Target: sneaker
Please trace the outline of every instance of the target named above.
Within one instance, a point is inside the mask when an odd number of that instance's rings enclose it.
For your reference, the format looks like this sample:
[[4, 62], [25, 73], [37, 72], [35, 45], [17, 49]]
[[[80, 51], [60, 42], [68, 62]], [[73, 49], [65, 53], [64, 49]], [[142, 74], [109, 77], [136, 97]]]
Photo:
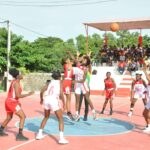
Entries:
[[147, 133], [150, 134], [150, 127], [147, 127], [144, 131], [143, 129], [143, 133]]
[[8, 134], [3, 131], [5, 130], [0, 129], [0, 136], [8, 136]]
[[93, 115], [93, 120], [96, 120], [96, 112], [94, 112]]
[[75, 117], [74, 121], [76, 121], [80, 120], [80, 115], [75, 115]]
[[60, 138], [62, 139], [59, 139], [58, 143], [61, 144], [68, 144], [69, 142], [64, 138]]
[[29, 139], [26, 137], [22, 134], [18, 133], [16, 137], [16, 141], [27, 141]]
[[148, 128], [148, 126], [146, 126], [141, 130], [144, 130]]
[[87, 116], [84, 116], [83, 121], [87, 121]]
[[130, 118], [132, 116], [133, 112], [130, 111], [128, 115]]
[[113, 113], [112, 109], [111, 111], [110, 109], [110, 115], [114, 114]]
[[67, 113], [67, 117], [70, 121], [74, 121], [75, 120], [72, 114], [70, 113], [72, 112], [69, 112]]
[[36, 136], [36, 140], [40, 140], [44, 138], [44, 136], [41, 132], [41, 135], [39, 132]]

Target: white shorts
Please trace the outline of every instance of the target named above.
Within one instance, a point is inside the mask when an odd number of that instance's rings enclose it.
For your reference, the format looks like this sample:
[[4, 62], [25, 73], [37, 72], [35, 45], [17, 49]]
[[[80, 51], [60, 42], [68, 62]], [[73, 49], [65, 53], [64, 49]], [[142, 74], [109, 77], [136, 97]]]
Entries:
[[61, 107], [61, 106], [58, 98], [56, 97], [48, 96], [47, 95], [44, 99], [43, 105], [44, 109], [49, 110], [56, 111], [62, 108]]
[[75, 94], [82, 94], [80, 93], [84, 94], [88, 93], [90, 91], [88, 85], [85, 83], [76, 83], [75, 86]]
[[144, 99], [145, 98], [145, 94], [143, 93], [135, 93], [133, 98], [136, 99], [140, 99], [140, 98]]

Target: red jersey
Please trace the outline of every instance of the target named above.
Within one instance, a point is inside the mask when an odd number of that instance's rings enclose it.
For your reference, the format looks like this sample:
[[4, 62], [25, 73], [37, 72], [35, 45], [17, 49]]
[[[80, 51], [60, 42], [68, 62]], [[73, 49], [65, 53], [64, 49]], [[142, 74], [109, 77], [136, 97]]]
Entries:
[[112, 79], [110, 78], [108, 79], [107, 77], [105, 80], [104, 78], [105, 88], [106, 90], [110, 90], [114, 88], [114, 83]]
[[68, 67], [68, 65], [66, 63], [64, 66], [64, 77], [65, 79], [72, 80], [73, 76], [73, 69]]
[[11, 83], [8, 93], [7, 98], [6, 100], [9, 101], [18, 101], [18, 98], [16, 98], [14, 86], [14, 84], [18, 82], [20, 86], [19, 87], [19, 92], [21, 95], [22, 90], [21, 86], [18, 80], [13, 80]]

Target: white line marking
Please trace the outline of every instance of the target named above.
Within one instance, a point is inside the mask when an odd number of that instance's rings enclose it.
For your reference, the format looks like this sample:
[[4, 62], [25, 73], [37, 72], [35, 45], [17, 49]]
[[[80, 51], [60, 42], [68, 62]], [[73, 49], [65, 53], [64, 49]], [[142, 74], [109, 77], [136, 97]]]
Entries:
[[[26, 142], [15, 146], [8, 149], [9, 150], [13, 150], [17, 148], [27, 144], [32, 142], [36, 140], [37, 139], [34, 139], [30, 140]], [[44, 135], [45, 138], [47, 135]]]

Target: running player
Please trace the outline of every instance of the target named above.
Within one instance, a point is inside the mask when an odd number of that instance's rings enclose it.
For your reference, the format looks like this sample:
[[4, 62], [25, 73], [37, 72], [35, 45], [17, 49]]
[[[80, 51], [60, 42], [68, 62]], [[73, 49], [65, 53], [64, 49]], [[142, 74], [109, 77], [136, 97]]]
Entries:
[[2, 124], [0, 128], [0, 136], [5, 136], [9, 135], [5, 133], [4, 130], [13, 117], [13, 114], [16, 114], [20, 119], [19, 129], [19, 133], [17, 134], [16, 139], [18, 141], [25, 141], [29, 139], [22, 134], [23, 129], [25, 120], [26, 117], [24, 112], [21, 107], [21, 105], [19, 101], [20, 98], [23, 98], [31, 95], [35, 92], [30, 92], [27, 94], [22, 94], [22, 88], [20, 84], [20, 80], [24, 79], [23, 78], [23, 76], [17, 69], [13, 68], [14, 69], [10, 69], [10, 76], [11, 74], [14, 79], [15, 80], [12, 80], [8, 93], [5, 103], [5, 108], [7, 113], [7, 117], [6, 118]]
[[72, 63], [68, 57], [67, 59], [65, 59], [62, 63], [62, 64], [64, 67], [64, 74], [63, 87], [63, 91], [66, 97], [66, 103], [67, 115], [70, 120], [74, 120], [74, 119], [71, 112], [71, 98], [72, 86], [73, 72]]
[[110, 115], [112, 115], [113, 111], [113, 98], [116, 88], [116, 84], [113, 78], [111, 78], [111, 74], [112, 73], [108, 72], [106, 74], [106, 79], [104, 79], [105, 88], [103, 92], [102, 93], [103, 96], [105, 91], [105, 101], [103, 105], [103, 107], [101, 113], [102, 114], [103, 114], [109, 100], [110, 106]]
[[136, 74], [136, 79], [132, 81], [131, 90], [131, 95], [130, 99], [131, 103], [130, 107], [130, 111], [128, 115], [130, 117], [132, 116], [135, 104], [137, 100], [141, 98], [143, 100], [144, 106], [145, 106], [147, 102], [146, 99], [146, 94], [145, 94], [147, 86], [145, 81], [140, 77], [142, 77], [142, 73], [139, 71], [137, 71]]
[[55, 79], [51, 81], [50, 84], [43, 87], [40, 93], [40, 100], [41, 98], [40, 104], [43, 104], [44, 108], [44, 115], [45, 113], [44, 119], [43, 119], [38, 133], [36, 137], [37, 140], [39, 140], [43, 138], [43, 130], [46, 124], [48, 119], [49, 119], [50, 113], [51, 110], [55, 112], [56, 115], [59, 122], [59, 133], [60, 137], [58, 143], [63, 144], [67, 144], [68, 142], [64, 137], [63, 135], [64, 127], [63, 115], [59, 101], [59, 96], [62, 100], [63, 104], [63, 108], [65, 109], [65, 103], [64, 99], [62, 83], [60, 79], [61, 77], [61, 75], [59, 71], [54, 71], [52, 75], [52, 78]]
[[143, 131], [145, 133], [150, 133], [150, 75], [147, 74], [146, 69], [146, 67], [147, 69], [146, 64], [144, 64], [143, 70], [148, 81], [147, 92], [147, 99], [148, 101], [143, 112], [143, 115], [146, 122], [146, 126]]

